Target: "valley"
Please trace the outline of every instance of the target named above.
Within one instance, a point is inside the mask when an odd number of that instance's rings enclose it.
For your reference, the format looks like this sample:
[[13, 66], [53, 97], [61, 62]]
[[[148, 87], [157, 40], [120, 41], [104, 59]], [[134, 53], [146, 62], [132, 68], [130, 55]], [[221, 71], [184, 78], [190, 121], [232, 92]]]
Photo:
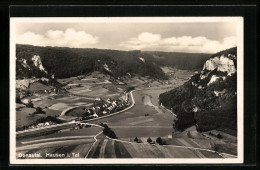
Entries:
[[[177, 117], [166, 109], [159, 105], [158, 97], [162, 93], [170, 90], [181, 85], [189, 79], [195, 72], [168, 68], [164, 68], [166, 74], [170, 75], [169, 80], [154, 80], [144, 77], [137, 77], [127, 78], [126, 84], [120, 85], [110, 81], [110, 77], [98, 72], [88, 75], [83, 75], [78, 77], [56, 80], [63, 84], [67, 92], [63, 94], [49, 93], [45, 93], [37, 94], [36, 90], [31, 96], [24, 98], [32, 101], [34, 107], [42, 107], [45, 114], [36, 114], [32, 116], [24, 114], [29, 108], [19, 105], [21, 110], [17, 115], [20, 114], [17, 118], [17, 126], [23, 115], [24, 124], [29, 124], [38, 119], [43, 117], [52, 116], [63, 122], [68, 122], [76, 120], [72, 127], [65, 127], [61, 129], [52, 131], [49, 133], [17, 138], [17, 158], [22, 159], [23, 154], [41, 154], [40, 159], [51, 158], [44, 153], [58, 154], [63, 156], [57, 158], [157, 158], [220, 158], [225, 156], [220, 154], [211, 148], [210, 143], [214, 142], [218, 144], [224, 153], [228, 153], [225, 157], [231, 157], [236, 154], [235, 141], [228, 141], [235, 144], [231, 149], [224, 146], [229, 145], [224, 140], [214, 139], [201, 135], [194, 135], [198, 132], [189, 129], [183, 132], [173, 132], [173, 121]], [[90, 108], [94, 103], [98, 103], [102, 100], [124, 98], [127, 96], [124, 92], [129, 86], [134, 86], [135, 90], [132, 93], [133, 99], [129, 96], [130, 103], [134, 103], [133, 107], [126, 108], [126, 110], [118, 114], [105, 117], [101, 116], [93, 119], [86, 120], [82, 120], [81, 123], [91, 124], [90, 127], [80, 129], [76, 123], [81, 114], [85, 114], [85, 108]], [[117, 139], [108, 138], [102, 134], [102, 128], [99, 123], [106, 124], [115, 132]], [[159, 136], [165, 141], [167, 145], [158, 145], [155, 141]], [[146, 141], [149, 137], [155, 144], [151, 144]], [[71, 153], [79, 153], [77, 157], [73, 157]], [[47, 90], [38, 88], [37, 90], [41, 91]], [[136, 137], [139, 141], [134, 141]]]
[[[95, 158], [237, 158], [237, 138], [235, 133], [236, 123], [235, 111], [232, 107], [236, 98], [236, 92], [234, 87], [236, 73], [234, 49], [230, 49], [222, 55], [213, 56], [207, 60], [208, 55], [204, 54], [201, 58], [184, 63], [188, 58], [200, 55], [200, 54], [171, 53], [128, 51], [115, 51], [111, 50], [56, 48], [35, 47], [19, 45], [18, 52], [20, 59], [17, 60], [16, 99], [16, 159], [23, 159], [32, 158], [36, 159]], [[25, 50], [28, 54], [33, 55], [32, 59], [20, 51]], [[63, 60], [61, 54], [67, 55], [68, 61]], [[170, 64], [164, 63], [171, 57]], [[75, 59], [71, 59], [69, 55], [75, 55]], [[55, 60], [51, 58], [54, 54]], [[179, 55], [185, 58], [180, 59]], [[190, 69], [183, 69], [190, 66]]]

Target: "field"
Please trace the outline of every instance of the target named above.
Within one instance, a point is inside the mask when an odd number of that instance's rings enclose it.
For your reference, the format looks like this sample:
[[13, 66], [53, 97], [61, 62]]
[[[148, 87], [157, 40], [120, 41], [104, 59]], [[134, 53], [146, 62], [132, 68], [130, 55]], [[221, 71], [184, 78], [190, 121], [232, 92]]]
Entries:
[[41, 90], [50, 90], [54, 87], [50, 86], [48, 86], [40, 83], [38, 82], [33, 82], [35, 83], [30, 84], [29, 89], [29, 91], [33, 93], [36, 92], [40, 91]]
[[95, 98], [100, 97], [98, 98], [106, 99], [110, 97], [113, 98], [117, 98], [122, 95], [123, 89], [117, 88], [115, 84], [114, 86], [110, 80], [109, 82], [110, 77], [106, 75], [96, 72], [95, 72], [91, 74], [93, 75], [86, 76], [82, 76], [63, 79], [59, 79], [58, 81], [63, 84], [64, 84], [69, 93], [72, 94], [83, 97]]
[[35, 137], [33, 137], [22, 139], [17, 140], [17, 146], [22, 146], [22, 142], [26, 142], [31, 141], [44, 139], [55, 138], [71, 136], [94, 136], [99, 133], [102, 129], [100, 127], [92, 126], [88, 128], [87, 128], [72, 130], [63, 131], [55, 133], [54, 133], [47, 135]]
[[18, 128], [29, 125], [33, 123], [42, 116], [39, 115], [35, 116], [36, 117], [32, 117], [29, 115], [33, 113], [37, 110], [33, 108], [23, 107], [22, 107], [16, 110], [16, 127]]
[[[30, 108], [20, 103], [18, 107], [17, 105], [16, 118], [16, 127], [19, 128], [30, 125], [34, 123], [39, 119], [43, 117], [52, 116], [60, 116], [64, 110], [65, 110], [70, 107], [85, 106], [91, 105], [93, 102], [93, 100], [86, 99], [73, 96], [67, 96], [65, 95], [61, 97], [59, 97], [55, 99], [55, 96], [51, 95], [53, 96], [43, 96], [36, 98], [31, 99], [31, 100], [33, 104], [34, 108]], [[35, 112], [37, 107], [38, 107], [42, 108], [45, 113], [43, 114], [31, 114]]]
[[195, 147], [213, 149], [210, 147], [210, 143], [214, 143], [216, 151], [230, 154], [235, 155], [237, 155], [237, 143], [236, 138], [233, 137], [224, 133], [225, 132], [217, 132], [219, 133], [224, 137], [220, 139], [207, 134], [209, 134], [209, 132], [203, 133], [198, 133], [196, 130], [195, 126], [191, 126], [193, 127], [188, 128], [184, 131], [180, 133], [178, 132], [174, 133], [172, 139], [167, 140], [167, 144], [168, 143], [172, 145], [178, 145]]
[[107, 139], [99, 139], [95, 144], [91, 150], [88, 156], [88, 158], [204, 158], [209, 157], [216, 158], [220, 158], [220, 156], [214, 152], [211, 152], [203, 150], [185, 148], [181, 147], [177, 147], [169, 145], [154, 145], [142, 143], [131, 143], [121, 142], [113, 140]]

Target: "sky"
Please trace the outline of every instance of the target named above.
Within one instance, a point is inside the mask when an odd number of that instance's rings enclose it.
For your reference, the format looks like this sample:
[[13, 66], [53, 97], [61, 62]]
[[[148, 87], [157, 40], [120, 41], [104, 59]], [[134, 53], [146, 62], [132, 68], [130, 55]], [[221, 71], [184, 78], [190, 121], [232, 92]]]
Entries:
[[38, 46], [53, 46], [60, 47], [83, 48], [113, 49], [120, 50], [132, 50], [155, 51], [180, 52], [201, 53], [215, 53], [219, 51], [233, 47], [237, 45], [236, 23], [232, 22], [193, 22], [177, 23], [113, 23], [106, 22], [102, 23], [16, 23], [16, 43], [21, 44], [28, 44]]

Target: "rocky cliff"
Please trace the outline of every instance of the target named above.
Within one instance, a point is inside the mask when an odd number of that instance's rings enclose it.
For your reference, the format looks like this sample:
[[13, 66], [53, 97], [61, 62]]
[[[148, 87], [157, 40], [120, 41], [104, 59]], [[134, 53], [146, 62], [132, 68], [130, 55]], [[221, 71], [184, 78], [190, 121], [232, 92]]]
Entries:
[[217, 71], [220, 71], [230, 73], [235, 73], [236, 71], [235, 65], [233, 60], [229, 58], [232, 57], [234, 59], [237, 57], [231, 54], [228, 54], [228, 56], [225, 56], [224, 54], [220, 56], [217, 56], [206, 61], [206, 62], [203, 67], [203, 70], [209, 71], [213, 71], [213, 70], [217, 69]]
[[39, 55], [34, 55], [32, 58], [33, 63], [35, 67], [36, 67], [40, 70], [46, 73], [47, 75], [47, 72], [43, 66], [42, 63], [41, 59]]
[[237, 94], [237, 75], [236, 60], [237, 62], [236, 48], [232, 48], [215, 54], [205, 62], [202, 71], [198, 72], [187, 82], [183, 85], [177, 88], [160, 95], [159, 99], [162, 104], [177, 114], [176, 129], [182, 130], [192, 125], [196, 124], [198, 130], [205, 131], [215, 129], [222, 130], [235, 135], [237, 124], [237, 108], [236, 104]]

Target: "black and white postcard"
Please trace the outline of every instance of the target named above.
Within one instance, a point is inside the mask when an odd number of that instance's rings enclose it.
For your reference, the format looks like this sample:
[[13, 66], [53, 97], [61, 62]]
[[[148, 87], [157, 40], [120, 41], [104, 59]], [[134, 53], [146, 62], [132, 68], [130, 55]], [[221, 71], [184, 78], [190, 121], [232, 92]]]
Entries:
[[52, 17], [10, 17], [10, 164], [180, 164], [189, 163], [198, 164], [219, 163], [223, 164], [232, 163], [243, 163], [243, 149], [244, 145], [243, 136], [243, 78], [243, 17], [67, 17], [56, 18]]

